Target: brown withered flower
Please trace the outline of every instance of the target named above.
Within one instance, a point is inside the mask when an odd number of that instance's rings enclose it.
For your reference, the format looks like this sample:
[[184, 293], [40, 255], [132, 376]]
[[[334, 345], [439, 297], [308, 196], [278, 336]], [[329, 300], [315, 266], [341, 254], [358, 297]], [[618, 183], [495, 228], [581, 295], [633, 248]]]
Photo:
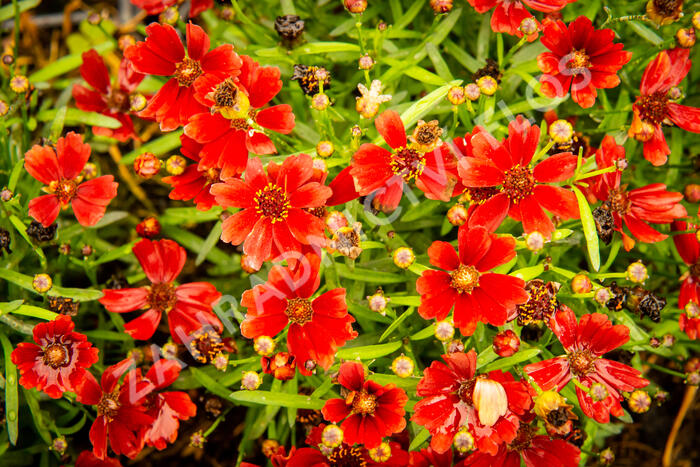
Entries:
[[57, 229], [57, 224], [55, 223], [51, 224], [49, 227], [45, 227], [40, 223], [34, 220], [33, 220], [27, 228], [26, 233], [32, 238], [38, 242], [42, 243], [50, 241], [54, 239]]
[[557, 309], [559, 305], [556, 295], [561, 285], [554, 282], [545, 282], [539, 279], [534, 279], [526, 283], [525, 289], [529, 295], [528, 301], [524, 304], [516, 306], [517, 316], [517, 323], [521, 326], [542, 322], [548, 322]]
[[481, 78], [485, 76], [489, 76], [495, 79], [497, 83], [501, 82], [502, 73], [498, 65], [498, 62], [490, 58], [487, 58], [485, 66], [478, 70], [473, 74], [472, 81], [477, 82]]
[[360, 245], [362, 224], [359, 222], [355, 222], [352, 227], [349, 226], [337, 228], [329, 245], [330, 249], [334, 250], [351, 259], [356, 259], [363, 251]]
[[[291, 78], [294, 81], [298, 81], [300, 87], [306, 95], [315, 95], [320, 91], [319, 82], [320, 80], [322, 82], [324, 91], [329, 90], [331, 80], [330, 75], [325, 68], [318, 66], [311, 66], [296, 64], [294, 67], [294, 72]], [[322, 76], [322, 80], [318, 78]]]
[[439, 123], [436, 119], [429, 122], [419, 120], [412, 134], [408, 138], [415, 148], [423, 152], [429, 152], [435, 149], [441, 142], [440, 138], [443, 133], [443, 129], [439, 127]]
[[67, 297], [53, 296], [47, 296], [49, 308], [53, 312], [57, 313], [70, 316], [76, 316], [79, 310], [80, 303], [75, 301], [71, 298]]
[[294, 45], [300, 41], [305, 28], [305, 22], [297, 15], [283, 15], [276, 18], [274, 25], [275, 30], [282, 39], [284, 44], [289, 47]]
[[653, 22], [660, 26], [670, 24], [679, 19], [682, 13], [683, 5], [683, 0], [649, 0], [646, 7], [647, 15]]

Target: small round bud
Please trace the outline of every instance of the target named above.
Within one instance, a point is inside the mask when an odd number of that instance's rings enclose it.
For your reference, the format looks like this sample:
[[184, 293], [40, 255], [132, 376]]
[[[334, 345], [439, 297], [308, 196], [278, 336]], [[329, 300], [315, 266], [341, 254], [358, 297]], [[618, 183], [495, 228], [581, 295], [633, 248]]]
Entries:
[[136, 41], [134, 37], [130, 35], [126, 34], [125, 35], [121, 35], [118, 39], [118, 46], [121, 51], [124, 51], [129, 47], [136, 44]]
[[463, 426], [455, 435], [453, 442], [455, 449], [461, 453], [466, 453], [474, 450], [475, 446], [475, 441], [473, 436], [468, 430], [466, 426]]
[[384, 22], [382, 21], [377, 24], [377, 30], [381, 32], [386, 31], [388, 27], [388, 25]]
[[259, 374], [253, 371], [247, 371], [243, 372], [243, 376], [241, 380], [241, 389], [252, 391], [257, 389], [262, 383], [262, 379]]
[[369, 70], [373, 68], [375, 64], [375, 63], [374, 59], [370, 56], [371, 55], [365, 54], [358, 60], [358, 68], [362, 70]]
[[534, 231], [526, 235], [525, 240], [526, 245], [529, 250], [534, 252], [538, 252], [543, 249], [546, 239], [540, 232]]
[[520, 338], [511, 330], [507, 330], [494, 336], [493, 341], [493, 348], [496, 354], [502, 357], [508, 357], [514, 355], [518, 351], [520, 344]]
[[34, 290], [40, 293], [46, 293], [52, 288], [53, 284], [51, 277], [48, 274], [42, 273], [35, 275], [32, 284]]
[[457, 339], [452, 339], [446, 346], [446, 350], [448, 354], [452, 353], [463, 352], [465, 347], [463, 342], [462, 341]]
[[362, 130], [359, 125], [353, 125], [355, 126], [351, 127], [351, 134], [353, 138], [358, 138], [362, 136]]
[[89, 14], [87, 18], [88, 23], [92, 25], [99, 25], [103, 19], [101, 14], [98, 12], [94, 11], [90, 13]]
[[471, 101], [475, 101], [479, 99], [481, 95], [481, 89], [477, 84], [473, 83], [468, 83], [464, 88], [466, 98]]
[[404, 355], [401, 355], [393, 360], [391, 367], [392, 371], [400, 378], [408, 378], [413, 374], [415, 366], [413, 361], [411, 358]]
[[448, 210], [447, 214], [447, 218], [450, 224], [454, 226], [460, 226], [466, 223], [468, 216], [468, 210], [464, 205], [460, 204], [455, 204]]
[[684, 191], [685, 200], [691, 203], [696, 203], [700, 202], [700, 184], [690, 184], [685, 186]]
[[649, 345], [653, 348], [659, 348], [661, 345], [661, 341], [660, 339], [656, 337], [651, 337], [650, 340]]
[[9, 105], [4, 100], [0, 100], [0, 117], [3, 117], [8, 114], [9, 110]]
[[682, 28], [677, 31], [675, 38], [677, 42], [680, 47], [685, 48], [691, 48], [695, 45], [696, 41], [696, 36], [694, 28]]
[[313, 96], [311, 100], [311, 107], [316, 110], [320, 111], [324, 110], [328, 108], [330, 104], [330, 100], [328, 96], [324, 93], [320, 93]]
[[611, 465], [613, 464], [615, 460], [615, 456], [611, 448], [607, 448], [605, 449], [599, 453], [599, 460], [602, 465]]
[[611, 293], [609, 289], [605, 287], [601, 287], [595, 291], [594, 299], [602, 306], [605, 306], [608, 301], [609, 301], [611, 297]]
[[161, 347], [161, 352], [164, 358], [169, 359], [176, 359], [179, 352], [178, 345], [172, 342], [167, 342]]
[[348, 227], [349, 223], [347, 219], [343, 213], [339, 211], [331, 211], [326, 218], [326, 225], [331, 232], [334, 233], [338, 230], [343, 227]]
[[700, 373], [699, 371], [695, 371], [687, 374], [686, 378], [685, 383], [692, 386], [699, 386], [700, 384]]
[[383, 290], [379, 287], [376, 292], [372, 296], [367, 296], [368, 304], [369, 308], [373, 311], [382, 314], [384, 317], [386, 314], [387, 303], [391, 300], [385, 296]]
[[630, 264], [627, 269], [626, 274], [627, 280], [636, 283], [643, 283], [648, 277], [648, 271], [645, 265], [640, 260]]
[[463, 104], [466, 100], [466, 96], [465, 92], [464, 87], [458, 86], [454, 86], [449, 89], [446, 97], [449, 102], [454, 105], [458, 105]]
[[601, 383], [593, 383], [590, 387], [590, 395], [593, 401], [597, 402], [605, 400], [609, 395], [609, 393], [605, 385]]
[[589, 293], [592, 289], [592, 283], [590, 279], [584, 274], [577, 274], [572, 278], [571, 283], [571, 288], [574, 293], [578, 294], [582, 294]]
[[442, 14], [447, 13], [451, 11], [453, 7], [453, 0], [430, 0], [430, 5], [433, 10], [436, 14]]
[[135, 173], [139, 176], [148, 179], [156, 175], [160, 171], [162, 163], [152, 152], [145, 152], [136, 157], [133, 165]]
[[268, 356], [275, 352], [276, 345], [275, 341], [269, 336], [263, 336], [265, 335], [255, 338], [254, 343], [254, 348], [255, 352], [262, 356]]
[[234, 11], [232, 7], [227, 6], [222, 8], [219, 11], [219, 16], [222, 20], [227, 21], [231, 21], [234, 19], [235, 15], [235, 9]]
[[434, 336], [439, 340], [443, 342], [447, 341], [453, 338], [455, 331], [454, 326], [448, 321], [440, 321], [435, 324]]
[[81, 175], [84, 179], [88, 180], [92, 179], [96, 177], [98, 173], [97, 165], [91, 162], [87, 162], [89, 163], [86, 163], [81, 173]]
[[206, 441], [206, 439], [203, 434], [204, 433], [200, 430], [199, 430], [195, 432], [190, 436], [190, 441], [189, 445], [192, 447], [199, 448], [203, 448], [204, 445]]
[[632, 392], [629, 397], [627, 402], [629, 407], [632, 412], [637, 413], [644, 413], [648, 411], [651, 405], [651, 398], [647, 392], [639, 389]]
[[567, 142], [571, 140], [574, 134], [573, 127], [569, 121], [560, 119], [555, 121], [549, 126], [548, 133], [550, 137], [555, 143], [562, 144]]
[[81, 255], [85, 257], [88, 257], [92, 255], [94, 251], [91, 245], [83, 245], [81, 249]]
[[3, 202], [7, 202], [11, 200], [12, 199], [14, 195], [12, 191], [6, 188], [4, 188], [0, 193], [0, 198]]
[[148, 102], [145, 96], [139, 93], [131, 94], [129, 98], [130, 104], [130, 111], [135, 112], [139, 112], [145, 108]]
[[228, 354], [222, 352], [218, 352], [213, 358], [211, 363], [217, 370], [221, 371], [225, 371], [228, 367], [229, 358]]
[[416, 258], [414, 253], [412, 249], [408, 247], [400, 247], [395, 250], [393, 254], [393, 258], [394, 264], [398, 267], [403, 269], [407, 269], [414, 263]]
[[659, 406], [668, 401], [670, 394], [667, 392], [660, 389], [658, 389], [654, 396], [654, 402]]
[[622, 158], [615, 161], [615, 166], [618, 171], [624, 171], [628, 166], [628, 162], [626, 158]]
[[54, 439], [53, 440], [50, 449], [56, 452], [60, 455], [62, 456], [65, 452], [68, 446], [68, 444], [65, 437], [64, 436], [60, 436]]
[[175, 25], [178, 21], [180, 17], [179, 10], [175, 7], [167, 7], [159, 16], [159, 22], [171, 25]]
[[498, 88], [498, 83], [496, 79], [491, 76], [483, 76], [477, 80], [477, 84], [480, 90], [484, 95], [491, 96], [495, 94]]
[[157, 218], [153, 217], [149, 217], [138, 223], [136, 227], [136, 231], [138, 236], [144, 238], [151, 238], [155, 237], [159, 235], [161, 231], [161, 226]]
[[66, 243], [62, 243], [58, 248], [59, 253], [63, 255], [69, 255], [71, 252], [71, 248], [70, 244]]
[[675, 343], [676, 339], [672, 334], [665, 334], [662, 338], [662, 345], [667, 348], [668, 348], [672, 347]]
[[677, 100], [681, 98], [683, 95], [681, 88], [677, 86], [674, 86], [669, 89], [669, 95], [668, 93], [669, 98], [673, 100]]
[[256, 267], [255, 267], [248, 256], [248, 255], [243, 254], [242, 256], [241, 254], [241, 267], [246, 273], [251, 274], [255, 273], [260, 269]]
[[316, 151], [319, 157], [328, 158], [334, 153], [335, 149], [333, 144], [331, 141], [323, 140], [318, 143], [316, 147]]
[[687, 316], [687, 317], [691, 319], [700, 318], [700, 305], [691, 300], [685, 305], [684, 310]]
[[185, 170], [187, 164], [185, 158], [181, 156], [177, 155], [173, 155], [166, 160], [166, 171], [171, 175], [181, 175]]
[[533, 17], [527, 17], [522, 20], [519, 29], [523, 34], [524, 36], [529, 37], [537, 34], [539, 30], [539, 26], [537, 20]]
[[317, 363], [311, 359], [304, 362], [304, 368], [308, 371], [314, 374], [317, 366]]
[[379, 463], [384, 463], [388, 461], [391, 457], [391, 449], [390, 445], [386, 442], [382, 442], [380, 445], [374, 448], [368, 449], [368, 453], [370, 457], [374, 462]]
[[367, 0], [344, 0], [344, 5], [347, 10], [351, 13], [355, 14], [359, 14], [363, 13], [366, 9], [368, 5]]
[[[327, 174], [328, 170], [328, 168], [326, 162], [322, 159], [318, 158], [314, 158], [312, 161], [312, 166], [314, 170], [315, 171], [319, 171], [322, 173]], [[319, 209], [323, 211], [323, 215], [325, 215], [325, 212], [323, 207], [321, 207], [317, 209]], [[322, 216], [317, 216], [320, 217]]]
[[324, 428], [321, 435], [321, 441], [323, 445], [330, 448], [334, 448], [339, 446], [343, 443], [344, 435], [343, 430], [338, 426], [334, 424], [330, 424], [325, 427]]
[[30, 85], [29, 81], [27, 77], [22, 75], [14, 75], [10, 81], [10, 88], [16, 93], [24, 93], [29, 90]]
[[277, 453], [280, 446], [279, 442], [271, 439], [267, 439], [263, 441], [261, 449], [262, 452], [265, 457], [269, 458]]
[[129, 358], [131, 358], [137, 365], [143, 363], [144, 361], [145, 356], [143, 350], [139, 348], [134, 348], [127, 352]]
[[13, 64], [15, 60], [13, 55], [9, 53], [6, 53], [2, 55], [2, 63], [7, 66], [9, 66]]

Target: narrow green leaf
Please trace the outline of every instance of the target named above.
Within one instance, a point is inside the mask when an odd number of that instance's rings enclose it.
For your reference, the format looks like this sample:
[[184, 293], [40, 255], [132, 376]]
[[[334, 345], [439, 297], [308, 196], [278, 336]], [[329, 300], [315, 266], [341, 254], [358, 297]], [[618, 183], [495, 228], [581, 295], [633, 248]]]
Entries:
[[[361, 52], [359, 45], [350, 43], [334, 42], [315, 42], [306, 44], [294, 49], [295, 55], [305, 55], [322, 54], [344, 52], [350, 52], [357, 53]], [[287, 55], [278, 47], [273, 48], [258, 49], [255, 53], [256, 55], [262, 57], [275, 57], [279, 55]]]
[[15, 446], [18, 438], [18, 420], [19, 406], [17, 368], [11, 359], [11, 355], [13, 348], [9, 339], [5, 333], [0, 330], [0, 344], [3, 348], [5, 365], [5, 409], [6, 427], [8, 434], [10, 443]]
[[652, 44], [656, 46], [660, 45], [664, 42], [662, 38], [646, 26], [636, 21], [629, 21], [628, 23], [631, 28], [641, 37]]
[[102, 264], [116, 260], [124, 257], [130, 254], [133, 247], [136, 241], [132, 241], [119, 247], [114, 248], [106, 252], [97, 259], [93, 264], [96, 265]]
[[57, 110], [53, 121], [51, 125], [49, 137], [50, 141], [56, 142], [61, 135], [63, 130], [67, 114], [68, 107], [62, 106]]
[[344, 264], [336, 264], [335, 267], [339, 276], [348, 279], [377, 284], [383, 284], [402, 283], [407, 281], [407, 278], [399, 274], [373, 270], [369, 269], [358, 268], [350, 269]]
[[199, 210], [195, 207], [185, 207], [181, 208], [168, 208], [159, 218], [160, 223], [163, 225], [170, 225], [181, 226], [186, 223], [191, 224], [200, 223], [219, 219], [221, 212], [221, 208], [213, 208], [207, 211], [203, 211]]
[[454, 80], [454, 78], [447, 64], [444, 60], [437, 46], [432, 42], [428, 42], [426, 45], [428, 56], [432, 63], [435, 68], [437, 74], [446, 82]]
[[417, 294], [412, 296], [391, 296], [390, 300], [390, 304], [398, 305], [411, 306], [419, 306], [421, 302], [421, 298]]
[[19, 178], [24, 172], [25, 174], [24, 167], [24, 158], [20, 158], [17, 162], [13, 168], [9, 178], [7, 186], [9, 190], [14, 192], [16, 188]]
[[401, 346], [401, 341], [391, 342], [385, 344], [381, 344], [366, 346], [347, 348], [343, 348], [337, 352], [337, 358], [347, 360], [354, 360], [356, 359], [365, 360], [377, 358], [390, 354], [398, 350]]
[[406, 127], [410, 127], [411, 126], [428, 113], [436, 106], [443, 101], [450, 88], [461, 84], [463, 80], [455, 80], [444, 85], [438, 88], [411, 105], [408, 109], [401, 114], [401, 118]]
[[439, 76], [421, 67], [417, 66], [413, 66], [404, 70], [404, 74], [416, 80], [427, 84], [438, 85], [443, 85], [445, 82], [445, 80]]
[[82, 332], [89, 338], [93, 340], [101, 340], [122, 342], [131, 341], [133, 338], [127, 334], [119, 332], [103, 330], [87, 330]]
[[421, 10], [426, 0], [414, 0], [411, 6], [403, 15], [393, 26], [393, 29], [400, 30], [406, 28], [415, 18]]
[[531, 349], [521, 350], [512, 356], [505, 358], [501, 358], [484, 366], [484, 367], [478, 369], [482, 373], [505, 368], [509, 368], [522, 362], [528, 361], [539, 354], [542, 350], [535, 348]]
[[596, 227], [590, 207], [584, 195], [578, 188], [574, 186], [573, 190], [576, 196], [579, 208], [581, 220], [587, 244], [587, 247], [591, 265], [596, 272], [600, 269], [600, 260], [599, 241]]
[[226, 399], [236, 403], [247, 404], [252, 404], [268, 406], [275, 406], [301, 409], [320, 410], [324, 405], [325, 401], [319, 399], [315, 399], [309, 396], [280, 393], [259, 390], [253, 391], [241, 390], [230, 393]]
[[3, 304], [0, 303], [0, 315], [7, 313], [10, 313], [18, 315], [27, 316], [44, 320], [51, 320], [55, 319], [58, 315], [57, 313], [38, 307], [30, 305], [25, 305], [23, 304], [13, 309], [4, 309]]
[[36, 429], [43, 441], [49, 446], [52, 442], [52, 438], [40, 407], [37, 397], [34, 392], [23, 388], [22, 391], [28, 406], [32, 415], [33, 421]]
[[436, 325], [432, 324], [421, 330], [415, 333], [408, 338], [411, 340], [423, 340], [434, 336], [435, 328], [435, 326]]
[[368, 380], [369, 379], [383, 385], [393, 384], [398, 387], [402, 388], [408, 392], [415, 392], [417, 385], [421, 378], [415, 377], [401, 378], [395, 375], [390, 375], [378, 373], [373, 373], [368, 376]]
[[[69, 288], [57, 286], [53, 286], [47, 294], [72, 298], [77, 301], [89, 301], [96, 300], [102, 297], [103, 293], [99, 290]], [[4, 279], [17, 285], [27, 290], [34, 291], [32, 284], [33, 278], [29, 276], [7, 269], [0, 268], [0, 278]]]
[[[15, 8], [12, 2], [0, 8], [0, 22], [6, 21], [14, 17], [15, 13]], [[36, 7], [41, 3], [41, 0], [22, 0], [17, 2], [18, 10], [19, 8], [20, 13]]]
[[87, 421], [87, 417], [85, 413], [83, 413], [80, 419], [74, 424], [70, 426], [66, 427], [56, 427], [57, 432], [62, 435], [66, 436], [74, 434], [81, 430]]
[[158, 156], [163, 155], [181, 146], [180, 137], [183, 133], [183, 130], [178, 130], [166, 134], [156, 139], [150, 141], [144, 144], [125, 155], [123, 157], [120, 162], [122, 164], [132, 164], [137, 156], [145, 152], [150, 152]]
[[27, 227], [18, 217], [14, 215], [10, 215], [10, 221], [14, 228], [20, 235], [30, 246], [33, 251], [39, 258], [43, 266], [46, 264], [46, 258], [43, 250], [34, 244], [29, 236], [26, 231]]
[[215, 246], [218, 242], [222, 232], [222, 222], [218, 221], [211, 230], [207, 237], [203, 242], [202, 247], [198, 254], [196, 258], [195, 264], [199, 265], [204, 262], [204, 261]]
[[411, 441], [409, 447], [409, 451], [417, 451], [419, 447], [425, 443], [430, 437], [430, 433], [424, 426], [418, 433]]
[[[113, 129], [120, 128], [122, 124], [119, 120], [96, 112], [90, 112], [72, 108], [67, 109], [61, 108], [65, 110], [64, 123], [68, 125], [77, 125], [82, 124]], [[43, 122], [53, 121], [55, 122], [58, 116], [60, 109], [49, 109], [39, 112], [36, 116], [37, 120]]]
[[[47, 66], [42, 68], [29, 76], [30, 82], [34, 83], [46, 81], [64, 74], [77, 68], [82, 64], [82, 53], [75, 53], [60, 58]], [[107, 41], [92, 47], [100, 54], [113, 50], [115, 46], [114, 41]]]
[[392, 333], [403, 321], [414, 313], [415, 308], [410, 308], [407, 310], [391, 323], [391, 324], [384, 332], [380, 337], [378, 341], [380, 343]]

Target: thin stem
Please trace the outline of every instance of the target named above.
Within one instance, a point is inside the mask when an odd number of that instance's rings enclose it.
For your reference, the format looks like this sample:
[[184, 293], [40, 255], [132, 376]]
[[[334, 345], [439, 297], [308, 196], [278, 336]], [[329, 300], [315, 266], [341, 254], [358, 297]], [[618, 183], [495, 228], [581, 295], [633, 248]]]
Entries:
[[684, 373], [683, 373], [668, 369], [662, 366], [649, 362], [645, 362], [644, 364], [658, 371], [663, 372], [667, 374], [685, 379], [688, 376]]

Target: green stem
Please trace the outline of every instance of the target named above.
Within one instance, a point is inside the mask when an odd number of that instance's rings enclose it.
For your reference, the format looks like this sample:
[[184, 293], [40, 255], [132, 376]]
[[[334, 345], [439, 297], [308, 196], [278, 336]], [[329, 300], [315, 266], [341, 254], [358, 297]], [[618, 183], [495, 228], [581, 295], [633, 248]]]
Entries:
[[660, 371], [670, 375], [679, 377], [685, 379], [687, 376], [687, 374], [668, 369], [662, 366], [658, 365], [648, 362], [644, 362], [644, 364], [658, 371]]
[[609, 173], [617, 171], [617, 168], [615, 166], [611, 166], [606, 168], [593, 171], [583, 174], [578, 175], [575, 177], [575, 181], [577, 181], [607, 173]]

